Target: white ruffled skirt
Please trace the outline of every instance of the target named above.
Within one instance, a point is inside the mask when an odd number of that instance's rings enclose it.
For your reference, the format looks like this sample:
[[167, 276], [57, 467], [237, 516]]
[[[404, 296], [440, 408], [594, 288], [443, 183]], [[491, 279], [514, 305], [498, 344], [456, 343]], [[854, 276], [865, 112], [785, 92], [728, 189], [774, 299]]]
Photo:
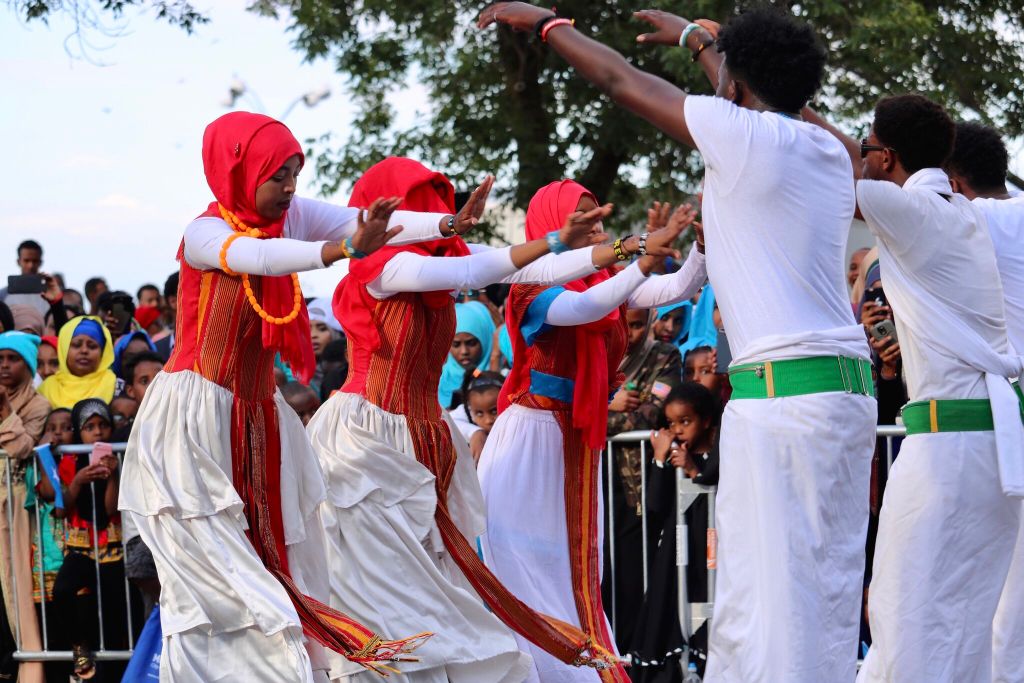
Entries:
[[[154, 556], [162, 589], [160, 601], [164, 649], [161, 661], [161, 682], [253, 681], [270, 683], [323, 680], [326, 659], [319, 644], [306, 642], [295, 609], [281, 584], [266, 570], [244, 533], [247, 528], [241, 499], [233, 488], [230, 431], [233, 398], [230, 391], [190, 371], [158, 374], [147, 391], [128, 444], [121, 480], [119, 507], [125, 514], [126, 535], [140, 535]], [[325, 495], [323, 476], [298, 418], [278, 392], [276, 399], [281, 443], [281, 503], [289, 567], [298, 589], [325, 603], [327, 597], [325, 541], [318, 508]]]
[[[434, 476], [416, 460], [405, 416], [388, 413], [355, 394], [337, 393], [322, 406], [307, 428], [328, 480], [328, 497], [320, 511], [326, 526], [330, 571], [330, 604], [391, 640], [429, 631], [435, 634], [414, 653], [420, 661], [399, 664], [404, 680], [419, 683], [510, 683], [523, 681], [531, 664], [528, 656], [520, 652], [511, 631], [490, 613], [444, 546], [434, 520], [436, 504]], [[482, 499], [472, 460], [465, 443], [446, 415], [459, 458], [447, 498], [452, 519], [472, 545], [483, 530]], [[331, 653], [331, 679], [373, 681], [376, 676]]]
[[[500, 415], [488, 437], [479, 465], [479, 476], [486, 504], [487, 530], [481, 541], [485, 562], [504, 585], [531, 608], [580, 628], [572, 580], [565, 501], [564, 452], [561, 428], [552, 412], [512, 405]], [[532, 656], [535, 664], [528, 679], [531, 683], [595, 683], [601, 679], [594, 668], [570, 666], [517, 635], [520, 647]], [[603, 503], [599, 495], [599, 518], [598, 547], [603, 548]]]

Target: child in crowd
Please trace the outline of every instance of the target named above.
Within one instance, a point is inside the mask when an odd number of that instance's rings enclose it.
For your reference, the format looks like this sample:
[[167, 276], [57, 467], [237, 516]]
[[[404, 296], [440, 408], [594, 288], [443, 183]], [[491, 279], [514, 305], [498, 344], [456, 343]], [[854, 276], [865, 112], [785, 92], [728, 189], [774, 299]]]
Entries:
[[505, 377], [498, 372], [487, 372], [478, 372], [465, 383], [462, 392], [464, 399], [463, 409], [469, 420], [485, 434], [489, 434], [497, 417], [497, 408], [498, 396]]
[[657, 308], [655, 320], [652, 326], [651, 332], [654, 339], [659, 342], [676, 345], [682, 342], [689, 326], [692, 304], [689, 300]]
[[[111, 404], [111, 408], [114, 414], [115, 428], [112, 438], [113, 442], [127, 442], [133, 426], [135, 417], [146, 393], [146, 389], [158, 373], [162, 371], [164, 363], [161, 357], [153, 351], [143, 351], [129, 357], [122, 368], [123, 382], [122, 393]], [[119, 410], [126, 419], [118, 421], [119, 406], [129, 405], [129, 410]]]
[[126, 440], [139, 407], [139, 403], [124, 393], [121, 393], [112, 400], [109, 405], [112, 414], [114, 434], [113, 441], [120, 441], [121, 439], [116, 437], [124, 436]]
[[479, 459], [489, 433], [497, 417], [497, 399], [505, 377], [499, 373], [488, 371], [473, 370], [466, 372], [460, 390], [452, 394], [457, 398], [464, 398], [465, 402], [451, 407], [450, 415], [456, 427], [469, 444], [475, 461]]
[[[75, 404], [71, 416], [75, 444], [93, 445], [92, 453], [64, 454], [60, 459], [59, 474], [63, 490], [66, 536], [64, 561], [55, 579], [53, 590], [56, 610], [67, 620], [73, 655], [73, 668], [76, 676], [87, 679], [98, 675], [100, 681], [119, 681], [124, 669], [124, 664], [109, 662], [98, 668], [90, 651], [99, 645], [99, 631], [96, 615], [100, 607], [104, 616], [103, 640], [107, 649], [124, 649], [128, 647], [126, 611], [125, 578], [120, 518], [117, 508], [119, 485], [119, 460], [104, 445], [112, 436], [113, 418], [108, 405], [99, 399], [85, 399]], [[132, 599], [132, 624], [141, 626], [140, 598]], [[53, 487], [40, 484], [40, 496], [48, 502], [56, 499]], [[96, 561], [99, 565], [101, 605], [97, 601]]]
[[456, 328], [450, 351], [443, 368], [438, 390], [440, 404], [454, 413], [459, 412], [458, 405], [465, 403], [460, 391], [468, 375], [473, 376], [474, 371], [483, 372], [489, 370], [495, 329], [495, 325], [488, 307], [479, 301], [469, 301], [456, 304]]
[[[630, 651], [633, 663], [632, 678], [635, 683], [676, 683], [682, 680], [682, 671], [689, 663], [679, 661], [685, 642], [679, 627], [678, 614], [672, 607], [678, 604], [676, 529], [676, 470], [680, 469], [695, 484], [712, 486], [718, 483], [718, 427], [721, 415], [721, 407], [716, 396], [703, 385], [688, 381], [672, 391], [664, 401], [661, 429], [652, 434], [655, 467], [651, 467], [647, 499], [648, 525], [655, 535], [650, 550], [648, 589]], [[706, 496], [699, 496], [684, 513], [688, 532], [687, 596], [689, 602], [707, 602], [707, 558], [708, 504]], [[695, 661], [701, 674], [706, 660], [707, 630], [705, 625], [690, 638], [691, 661]]]
[[321, 405], [318, 395], [311, 387], [304, 385], [297, 381], [293, 381], [286, 384], [281, 390], [287, 404], [298, 414], [303, 426], [307, 425]]
[[328, 370], [324, 365], [326, 351], [331, 344], [339, 340], [342, 336], [342, 329], [333, 312], [331, 299], [327, 298], [318, 298], [308, 303], [307, 308], [310, 321], [310, 333], [314, 356], [317, 363], [316, 370], [310, 384], [313, 390], [318, 393]]
[[54, 336], [43, 336], [38, 349], [37, 364], [37, 370], [38, 382], [41, 382], [57, 372], [59, 368], [58, 351], [58, 339]]
[[[55, 491], [54, 484], [40, 459], [27, 469], [25, 477], [27, 492], [25, 507], [29, 514], [31, 530], [31, 557], [33, 594], [39, 624], [43, 625], [43, 610], [46, 611], [46, 637], [49, 650], [67, 649], [63, 615], [54, 606], [54, 583], [64, 560], [65, 548], [64, 503], [61, 499], [59, 511], [55, 500], [48, 500], [42, 492], [46, 490], [53, 496]], [[70, 410], [61, 408], [52, 411], [48, 416], [40, 443], [55, 447], [70, 445], [74, 439]], [[47, 683], [67, 683], [72, 670], [63, 662], [47, 662], [44, 669]], [[59, 460], [59, 456], [49, 456]]]
[[688, 351], [685, 356], [683, 377], [686, 382], [695, 382], [704, 386], [717, 398], [722, 399], [722, 377], [717, 372], [717, 354], [715, 349], [710, 346], [700, 346]]

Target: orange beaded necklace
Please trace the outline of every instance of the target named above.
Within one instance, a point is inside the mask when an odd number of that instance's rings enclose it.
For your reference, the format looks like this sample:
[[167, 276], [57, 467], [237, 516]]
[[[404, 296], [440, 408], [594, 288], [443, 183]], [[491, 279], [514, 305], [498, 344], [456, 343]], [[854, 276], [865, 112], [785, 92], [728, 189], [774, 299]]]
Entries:
[[[294, 306], [292, 311], [284, 317], [274, 317], [261, 307], [255, 296], [250, 283], [248, 274], [241, 274], [245, 294], [251, 306], [264, 321], [276, 325], [287, 325], [296, 319], [301, 309], [303, 299], [297, 272], [291, 275], [294, 293]], [[236, 232], [227, 238], [221, 248], [219, 256], [221, 269], [228, 275], [235, 276], [240, 275], [227, 266], [227, 250], [236, 239], [243, 237], [248, 237], [259, 239], [268, 238], [267, 234], [257, 228], [251, 228], [243, 223], [222, 205], [218, 204], [219, 211], [223, 220]]]

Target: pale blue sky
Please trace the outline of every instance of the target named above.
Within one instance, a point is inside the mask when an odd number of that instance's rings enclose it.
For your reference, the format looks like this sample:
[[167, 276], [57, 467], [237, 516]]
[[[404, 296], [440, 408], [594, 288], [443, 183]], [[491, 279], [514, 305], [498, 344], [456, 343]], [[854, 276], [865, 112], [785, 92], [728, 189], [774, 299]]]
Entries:
[[[286, 121], [300, 140], [334, 130], [342, 140], [351, 115], [342, 80], [326, 61], [306, 65], [292, 47], [285, 23], [246, 13], [244, 1], [210, 2], [210, 21], [191, 36], [146, 14], [129, 13], [126, 34], [112, 39], [93, 36], [108, 49], [91, 53], [106, 66], [68, 57], [63, 45], [72, 28], [65, 17], [54, 16], [49, 25], [21, 23], [6, 7], [0, 7], [0, 70], [5, 88], [0, 107], [0, 130], [4, 130], [8, 161], [0, 167], [0, 196], [4, 206], [0, 239], [0, 279], [17, 272], [14, 263], [16, 244], [30, 237], [44, 244], [45, 268], [63, 272], [70, 286], [80, 289], [89, 276], [104, 275], [112, 287], [134, 291], [142, 282], [160, 284], [176, 267], [174, 258], [184, 226], [212, 201], [201, 166], [201, 136], [206, 123], [229, 110], [222, 105], [235, 74], [259, 94], [270, 115], [278, 116], [296, 96], [327, 85], [333, 94], [313, 109], [297, 106]], [[331, 295], [336, 275], [325, 273], [303, 280], [308, 295]], [[311, 168], [301, 177], [302, 193], [313, 195]], [[409, 121], [414, 113], [407, 110], [402, 117]]]

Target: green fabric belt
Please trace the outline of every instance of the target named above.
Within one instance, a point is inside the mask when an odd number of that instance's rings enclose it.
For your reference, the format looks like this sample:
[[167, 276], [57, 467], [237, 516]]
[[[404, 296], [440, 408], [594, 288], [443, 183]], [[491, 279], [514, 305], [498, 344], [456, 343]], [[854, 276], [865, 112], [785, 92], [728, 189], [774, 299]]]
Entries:
[[749, 399], [782, 397], [831, 392], [844, 392], [874, 397], [874, 388], [871, 365], [868, 361], [846, 357], [824, 356], [748, 364], [732, 367], [729, 372], [733, 392], [732, 399]]
[[953, 400], [937, 400], [908, 403], [902, 410], [902, 418], [908, 435], [926, 433], [980, 431], [990, 431], [994, 429], [993, 416], [989, 399], [957, 399]]

